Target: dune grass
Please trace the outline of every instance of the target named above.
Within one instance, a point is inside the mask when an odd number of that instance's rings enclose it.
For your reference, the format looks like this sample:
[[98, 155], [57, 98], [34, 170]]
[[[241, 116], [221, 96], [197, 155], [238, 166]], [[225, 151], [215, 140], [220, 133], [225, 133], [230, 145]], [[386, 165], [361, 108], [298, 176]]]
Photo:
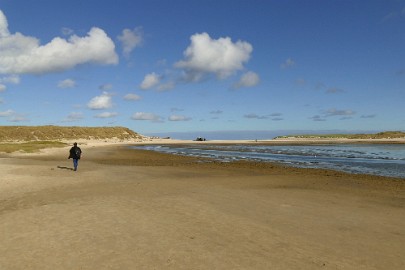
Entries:
[[118, 140], [135, 139], [141, 138], [141, 135], [125, 127], [98, 127], [56, 126], [0, 126], [0, 142], [10, 142], [47, 141], [75, 140], [82, 139], [94, 139], [98, 140], [105, 139], [116, 139]]
[[31, 142], [17, 143], [0, 143], [0, 152], [11, 153], [19, 151], [27, 153], [32, 153], [37, 152], [42, 149], [49, 148], [55, 148], [64, 147], [68, 144], [56, 141], [29, 141]]

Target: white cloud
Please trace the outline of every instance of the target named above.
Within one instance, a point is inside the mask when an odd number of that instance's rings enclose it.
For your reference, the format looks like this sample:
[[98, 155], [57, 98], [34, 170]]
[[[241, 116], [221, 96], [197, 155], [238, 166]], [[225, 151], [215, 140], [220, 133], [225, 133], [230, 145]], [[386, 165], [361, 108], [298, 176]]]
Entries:
[[6, 90], [7, 88], [5, 85], [1, 84], [0, 85], [0, 92], [2, 92]]
[[[8, 117], [13, 115], [16, 113], [12, 110], [8, 110], [6, 111], [0, 112], [0, 117]], [[1, 16], [0, 19], [1, 21]]]
[[160, 122], [161, 120], [160, 116], [157, 115], [153, 113], [143, 112], [137, 112], [132, 115], [131, 119], [136, 120], [145, 120], [155, 122]]
[[60, 88], [72, 88], [76, 86], [76, 82], [74, 80], [70, 79], [64, 79], [66, 80], [59, 81], [57, 87]]
[[218, 78], [223, 79], [233, 74], [237, 71], [243, 69], [243, 64], [250, 59], [250, 55], [253, 49], [252, 45], [247, 42], [242, 41], [232, 42], [231, 38], [228, 37], [216, 39], [218, 40], [213, 39], [206, 33], [192, 35], [190, 39], [191, 43], [187, 49], [183, 53], [185, 59], [177, 62], [175, 66], [184, 70], [186, 75], [186, 79], [190, 81], [199, 81], [207, 74], [215, 74]]
[[6, 36], [10, 35], [9, 34], [8, 26], [8, 22], [6, 17], [4, 13], [0, 10], [0, 38]]
[[122, 43], [124, 56], [128, 57], [133, 50], [142, 43], [143, 39], [142, 29], [143, 28], [139, 27], [133, 30], [127, 29], [122, 30], [122, 35], [118, 36], [118, 38]]
[[89, 31], [85, 37], [71, 36], [68, 40], [58, 37], [54, 38], [48, 43], [44, 45], [40, 45], [40, 41], [35, 37], [25, 36], [21, 33], [9, 34], [7, 19], [0, 9], [0, 74], [42, 74], [52, 72], [56, 72], [70, 69], [80, 64], [90, 63], [99, 64], [118, 64], [118, 57], [115, 51], [115, 46], [113, 42], [101, 28], [94, 27]]
[[160, 91], [164, 91], [173, 89], [175, 87], [175, 83], [172, 81], [168, 81], [170, 82], [163, 83], [159, 85], [158, 84], [157, 90]]
[[89, 108], [93, 110], [108, 109], [112, 107], [112, 98], [107, 92], [103, 92], [103, 94], [99, 96], [97, 96], [91, 99], [87, 105], [88, 107]]
[[249, 114], [244, 115], [245, 118], [252, 119], [261, 119], [259, 120], [267, 119], [270, 117], [266, 115], [258, 115], [254, 113], [251, 113]]
[[325, 116], [329, 117], [332, 116], [351, 116], [357, 113], [351, 110], [340, 110], [333, 108], [332, 109], [328, 109], [325, 113]]
[[326, 121], [326, 119], [319, 115], [315, 115], [311, 117], [308, 118], [311, 119], [314, 121], [319, 122]]
[[7, 76], [0, 78], [0, 83], [18, 84], [20, 83], [20, 77], [17, 75], [11, 75]]
[[93, 117], [98, 118], [112, 118], [117, 116], [119, 114], [115, 112], [104, 112], [99, 114], [98, 114]]
[[146, 90], [150, 89], [154, 87], [159, 84], [160, 80], [160, 76], [153, 72], [154, 73], [147, 74], [142, 82], [140, 86], [141, 89]]
[[376, 116], [376, 114], [372, 114], [368, 115], [361, 115], [361, 118], [365, 119], [370, 118], [375, 118]]
[[280, 68], [284, 69], [289, 68], [295, 66], [295, 61], [290, 58], [286, 59], [286, 61], [280, 65]]
[[0, 117], [7, 117], [9, 122], [21, 122], [28, 121], [30, 120], [23, 115], [16, 112], [12, 110], [8, 110], [6, 111], [0, 112]]
[[79, 112], [73, 112], [69, 114], [62, 122], [72, 122], [80, 120], [84, 118], [84, 117], [83, 113]]
[[243, 74], [240, 79], [234, 86], [236, 89], [244, 87], [251, 87], [255, 86], [260, 82], [260, 78], [259, 77], [255, 72], [250, 71]]
[[14, 115], [8, 120], [11, 122], [25, 122], [29, 121], [29, 119], [22, 115]]
[[169, 121], [188, 121], [192, 119], [192, 118], [180, 115], [172, 115], [169, 117]]
[[125, 101], [126, 100], [131, 101], [136, 101], [141, 99], [142, 98], [138, 95], [131, 93], [130, 93], [124, 96]]

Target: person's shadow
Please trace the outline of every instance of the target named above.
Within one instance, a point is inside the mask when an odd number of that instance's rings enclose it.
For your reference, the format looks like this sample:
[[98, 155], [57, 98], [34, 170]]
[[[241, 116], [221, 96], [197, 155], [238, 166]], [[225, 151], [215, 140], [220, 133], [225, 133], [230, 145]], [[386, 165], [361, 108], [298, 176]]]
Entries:
[[64, 166], [57, 166], [58, 169], [73, 170], [72, 171], [75, 169], [71, 168]]

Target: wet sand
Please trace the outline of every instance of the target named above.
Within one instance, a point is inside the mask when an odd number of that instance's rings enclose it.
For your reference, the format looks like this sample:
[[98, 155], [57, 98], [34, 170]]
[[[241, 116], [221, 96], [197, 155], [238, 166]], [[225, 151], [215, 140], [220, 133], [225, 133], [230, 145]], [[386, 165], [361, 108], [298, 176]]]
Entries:
[[83, 146], [83, 158], [79, 164], [79, 171], [73, 173], [71, 160], [67, 160], [67, 149], [58, 149], [44, 154], [4, 155], [0, 158], [0, 269], [405, 269], [405, 181], [391, 178], [346, 174], [334, 171], [292, 168], [271, 164], [249, 162], [221, 163], [198, 158], [175, 156], [152, 152], [128, 149], [122, 146]]

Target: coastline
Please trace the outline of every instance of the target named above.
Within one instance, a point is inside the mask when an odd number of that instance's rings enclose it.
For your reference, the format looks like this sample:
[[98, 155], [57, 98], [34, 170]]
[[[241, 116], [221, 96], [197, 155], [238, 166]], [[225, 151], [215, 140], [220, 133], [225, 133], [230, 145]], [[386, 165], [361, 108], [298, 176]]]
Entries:
[[257, 140], [211, 140], [203, 141], [187, 140], [165, 139], [152, 139], [133, 142], [135, 144], [254, 144], [277, 145], [295, 145], [318, 144], [405, 144], [405, 138], [381, 139], [326, 139], [320, 138], [316, 139], [308, 138], [289, 138], [287, 139], [279, 139]]
[[[136, 268], [177, 269], [314, 269], [326, 267], [326, 269], [402, 269], [405, 265], [402, 254], [405, 247], [405, 184], [403, 180], [365, 175], [354, 175], [319, 169], [301, 169], [272, 164], [249, 162], [222, 163], [208, 162], [200, 158], [177, 156], [127, 148], [128, 142], [88, 142], [77, 140], [84, 153], [77, 173], [70, 171], [71, 161], [66, 159], [68, 147], [49, 149], [33, 154], [18, 153], [3, 155], [0, 165], [3, 175], [0, 181], [0, 212], [1, 248], [0, 269], [29, 269], [132, 269]], [[155, 140], [146, 143], [163, 144]]]

